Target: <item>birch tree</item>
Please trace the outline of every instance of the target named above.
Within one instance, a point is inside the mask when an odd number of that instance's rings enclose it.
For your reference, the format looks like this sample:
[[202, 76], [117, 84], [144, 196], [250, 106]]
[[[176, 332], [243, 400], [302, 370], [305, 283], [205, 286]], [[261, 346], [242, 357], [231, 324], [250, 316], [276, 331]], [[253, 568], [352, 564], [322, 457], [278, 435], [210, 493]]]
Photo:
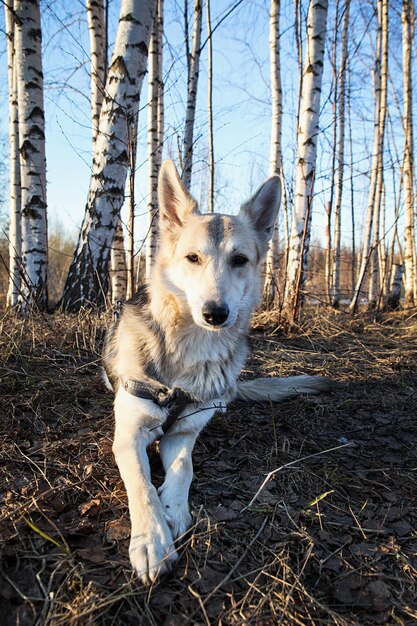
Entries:
[[112, 246], [111, 255], [110, 271], [111, 287], [111, 293], [112, 303], [114, 304], [126, 298], [127, 282], [127, 272], [126, 257], [124, 240], [123, 227], [120, 218], [117, 223], [116, 230]]
[[404, 131], [404, 154], [403, 175], [404, 197], [404, 216], [405, 220], [404, 241], [405, 298], [406, 305], [417, 305], [417, 288], [415, 234], [415, 223], [414, 206], [415, 202], [414, 187], [413, 126], [412, 112], [413, 108], [413, 90], [411, 68], [411, 49], [414, 38], [414, 17], [413, 4], [411, 0], [403, 0], [402, 7], [402, 43], [403, 65], [404, 111], [403, 117]]
[[334, 202], [336, 171], [336, 164], [338, 128], [338, 99], [339, 89], [337, 56], [338, 56], [339, 31], [340, 13], [340, 0], [336, 0], [334, 35], [332, 45], [332, 57], [331, 61], [333, 77], [333, 119], [332, 128], [333, 132], [332, 143], [331, 171], [330, 190], [330, 197], [325, 206], [326, 207], [327, 223], [325, 227], [326, 231], [326, 249], [325, 276], [326, 298], [329, 304], [331, 303], [332, 278], [332, 218]]
[[343, 188], [344, 163], [345, 153], [345, 111], [346, 89], [346, 82], [348, 51], [349, 16], [350, 12], [350, 0], [345, 0], [342, 30], [342, 42], [338, 81], [339, 87], [338, 118], [337, 117], [338, 127], [337, 168], [336, 179], [336, 192], [334, 212], [334, 225], [332, 271], [332, 286], [331, 297], [333, 306], [338, 308], [340, 297], [340, 268], [341, 246], [341, 212]]
[[163, 127], [163, 82], [162, 78], [163, 66], [162, 42], [163, 32], [163, 0], [157, 0], [157, 12], [152, 31], [149, 52], [149, 83], [148, 91], [149, 95], [148, 116], [148, 166], [149, 170], [148, 179], [149, 188], [148, 193], [148, 224], [146, 244], [146, 278], [149, 278], [153, 263], [156, 256], [158, 232], [158, 200], [157, 193], [158, 177], [162, 159]]
[[378, 298], [378, 278], [379, 274], [378, 255], [378, 251], [380, 243], [381, 229], [381, 218], [383, 179], [383, 174], [381, 169], [379, 169], [373, 207], [373, 227], [372, 246], [369, 255], [369, 278], [368, 299], [368, 303], [371, 308], [376, 307]]
[[388, 62], [388, 0], [382, 0], [381, 35], [381, 89], [379, 123], [379, 151], [377, 175], [377, 183], [375, 193], [373, 212], [373, 230], [372, 247], [370, 251], [370, 265], [369, 288], [368, 300], [371, 307], [376, 307], [378, 300], [380, 283], [382, 284], [384, 277], [382, 273], [385, 260], [385, 247], [384, 243], [385, 239], [385, 217], [383, 213], [385, 209], [384, 198], [384, 145], [387, 104]]
[[373, 150], [369, 191], [368, 196], [363, 247], [360, 267], [352, 299], [350, 305], [350, 310], [355, 311], [359, 302], [366, 272], [369, 264], [371, 250], [372, 230], [377, 202], [379, 208], [379, 198], [377, 194], [381, 188], [378, 184], [378, 178], [382, 182], [383, 163], [382, 159], [383, 155], [387, 97], [388, 57], [388, 0], [378, 0], [377, 7], [377, 33], [376, 56], [374, 74], [375, 109], [374, 118], [374, 127]]
[[[282, 132], [282, 92], [280, 58], [280, 0], [271, 0], [270, 10], [269, 33], [270, 65], [271, 93], [271, 140], [269, 176], [276, 174], [282, 175], [282, 146], [281, 142]], [[279, 230], [277, 217], [274, 227], [273, 236], [270, 242], [266, 259], [265, 270], [264, 299], [268, 305], [272, 305], [276, 298], [278, 266]], [[283, 190], [285, 197], [285, 184]], [[286, 196], [284, 200], [286, 205]]]
[[103, 98], [105, 85], [107, 64], [106, 31], [105, 17], [104, 0], [86, 0], [87, 21], [88, 25], [90, 42], [91, 68], [91, 99], [92, 125], [93, 145], [98, 135], [100, 111]]
[[208, 132], [209, 154], [209, 211], [214, 212], [214, 144], [213, 121], [213, 49], [212, 36], [210, 0], [206, 0], [207, 37], [208, 49], [208, 102], [207, 106], [208, 116]]
[[138, 114], [140, 92], [146, 69], [150, 35], [155, 12], [155, 0], [122, 0], [120, 15], [114, 49], [107, 76], [104, 98], [101, 107], [99, 122], [99, 132], [95, 145], [92, 172], [85, 214], [77, 246], [64, 289], [62, 304], [65, 309], [75, 311], [85, 305], [102, 305], [107, 288], [110, 250], [123, 201], [129, 161], [128, 148], [128, 127]]
[[[91, 70], [90, 74], [91, 90], [92, 136], [93, 153], [98, 135], [100, 111], [103, 99], [107, 69], [106, 14], [103, 0], [86, 0], [87, 21], [88, 25], [90, 42]], [[124, 244], [123, 226], [119, 216], [117, 224], [113, 243], [110, 253], [110, 290], [113, 303], [126, 298], [127, 272]]]
[[187, 59], [188, 74], [187, 87], [187, 100], [185, 122], [183, 145], [182, 166], [183, 166], [182, 179], [186, 189], [190, 190], [193, 159], [195, 114], [197, 98], [201, 41], [202, 19], [202, 0], [194, 0], [193, 28], [192, 47], [189, 59]]
[[43, 85], [40, 12], [39, 0], [14, 0], [15, 22], [14, 32], [15, 40], [15, 56], [17, 80], [19, 141], [21, 193], [22, 237], [22, 262], [24, 273], [21, 289], [20, 301], [23, 308], [35, 304], [40, 308], [46, 308], [48, 299], [47, 288], [47, 217], [46, 184], [45, 130], [43, 95]]
[[9, 107], [9, 200], [10, 214], [9, 237], [9, 283], [7, 295], [7, 307], [14, 307], [18, 304], [21, 285], [21, 191], [19, 149], [18, 99], [17, 94], [17, 73], [14, 36], [15, 31], [14, 10], [14, 0], [5, 0], [5, 19], [7, 43], [8, 73]]
[[307, 37], [301, 98], [300, 118], [299, 122], [293, 220], [291, 232], [285, 299], [286, 305], [292, 307], [295, 312], [298, 296], [304, 284], [309, 248], [311, 216], [311, 209], [316, 163], [320, 103], [326, 29], [328, 4], [327, 0], [311, 0], [309, 7], [307, 19]]

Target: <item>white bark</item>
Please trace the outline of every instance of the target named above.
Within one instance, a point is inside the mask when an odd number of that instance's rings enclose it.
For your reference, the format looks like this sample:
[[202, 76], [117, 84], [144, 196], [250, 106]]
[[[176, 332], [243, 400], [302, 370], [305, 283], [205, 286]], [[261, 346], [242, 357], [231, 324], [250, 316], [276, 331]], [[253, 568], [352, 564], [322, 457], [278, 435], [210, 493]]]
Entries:
[[191, 182], [194, 141], [194, 127], [197, 96], [201, 40], [202, 20], [202, 0], [194, 0], [193, 31], [191, 57], [189, 60], [189, 70], [187, 90], [187, 101], [185, 122], [183, 146], [183, 169], [182, 178], [186, 189], [190, 190]]
[[104, 94], [107, 52], [106, 48], [104, 0], [86, 0], [87, 20], [89, 30], [91, 62], [91, 96], [92, 126], [93, 144], [97, 137], [99, 126], [99, 117]]
[[325, 294], [328, 304], [332, 302], [333, 269], [332, 264], [332, 219], [335, 191], [336, 169], [336, 158], [338, 147], [337, 136], [338, 138], [338, 100], [339, 86], [337, 61], [339, 34], [339, 16], [340, 0], [336, 0], [334, 36], [332, 43], [332, 59], [331, 61], [334, 85], [333, 94], [333, 119], [332, 128], [333, 132], [332, 143], [331, 173], [330, 184], [330, 200], [326, 202], [327, 224], [327, 241], [325, 267]]
[[127, 270], [123, 228], [120, 218], [117, 223], [116, 230], [112, 246], [110, 274], [111, 282], [111, 290], [112, 302], [114, 305], [117, 301], [126, 299], [127, 281]]
[[128, 259], [127, 270], [127, 298], [131, 298], [135, 291], [135, 270], [134, 266], [135, 262], [134, 244], [135, 218], [135, 181], [136, 165], [137, 145], [138, 123], [138, 116], [135, 116], [128, 128], [128, 146], [129, 168], [129, 201], [128, 236], [127, 255]]
[[40, 5], [38, 0], [15, 0], [14, 7], [16, 16], [15, 29], [15, 57], [16, 63], [19, 119], [19, 142], [21, 185], [22, 231], [22, 259], [25, 277], [22, 285], [20, 301], [23, 307], [35, 304], [41, 308], [47, 307], [47, 217], [45, 140], [41, 46]]
[[333, 262], [332, 279], [332, 305], [338, 308], [340, 297], [340, 269], [341, 247], [341, 212], [343, 189], [343, 185], [345, 145], [345, 116], [346, 82], [348, 51], [348, 43], [350, 0], [345, 0], [342, 31], [342, 44], [338, 79], [339, 85], [338, 128], [337, 168], [336, 187], [336, 192], [334, 212]]
[[5, 18], [7, 42], [8, 72], [9, 107], [9, 198], [10, 214], [9, 237], [9, 283], [7, 295], [7, 307], [14, 307], [18, 304], [21, 282], [21, 204], [19, 142], [18, 107], [17, 84], [17, 77], [14, 38], [14, 0], [5, 0]]
[[378, 280], [379, 274], [378, 253], [380, 242], [380, 225], [382, 189], [383, 185], [382, 170], [379, 169], [373, 207], [373, 228], [372, 247], [369, 253], [369, 278], [368, 301], [370, 307], [373, 308], [377, 305], [378, 297]]
[[210, 0], [206, 0], [207, 30], [208, 54], [208, 131], [209, 153], [209, 211], [214, 213], [214, 145], [213, 122], [213, 53], [212, 38], [211, 19]]
[[302, 87], [300, 117], [298, 132], [298, 142], [293, 220], [291, 232], [285, 300], [288, 306], [294, 306], [294, 300], [297, 296], [297, 290], [302, 288], [305, 278], [305, 272], [307, 265], [310, 235], [311, 206], [316, 163], [320, 102], [328, 4], [327, 0], [311, 0], [307, 20], [307, 44]]
[[414, 34], [413, 30], [414, 18], [413, 3], [409, 0], [403, 0], [402, 11], [402, 39], [403, 61], [404, 101], [404, 113], [403, 117], [404, 131], [404, 164], [403, 168], [404, 192], [404, 216], [405, 220], [404, 231], [404, 258], [405, 280], [405, 301], [407, 305], [417, 305], [417, 278], [415, 236], [415, 217], [414, 213], [415, 197], [414, 192], [415, 188], [414, 173], [413, 138], [413, 122], [412, 117], [413, 103], [412, 99], [413, 91], [411, 68], [411, 48]]
[[385, 277], [385, 263], [386, 259], [385, 244], [385, 213], [384, 158], [383, 149], [384, 151], [385, 128], [387, 112], [388, 63], [388, 0], [382, 0], [382, 30], [381, 53], [381, 104], [379, 133], [380, 137], [380, 156], [378, 164], [378, 171], [377, 190], [375, 199], [374, 218], [374, 244], [373, 261], [375, 269], [373, 273], [372, 287], [373, 291], [370, 301], [371, 306], [377, 305], [383, 293], [382, 285]]
[[76, 251], [69, 272], [64, 290], [63, 307], [69, 310], [78, 310], [82, 305], [102, 304], [107, 285], [110, 250], [124, 197], [124, 193], [129, 162], [128, 129], [138, 113], [140, 91], [146, 71], [149, 41], [155, 10], [155, 0], [122, 0], [120, 16], [115, 45], [107, 77], [104, 99], [101, 108], [99, 124], [99, 134], [95, 143], [92, 173], [85, 215]]
[[[270, 176], [276, 174], [283, 175], [282, 164], [282, 146], [281, 142], [282, 132], [282, 93], [280, 59], [280, 0], [271, 0], [270, 10], [269, 33], [270, 69], [272, 114], [270, 158], [270, 165], [269, 172]], [[274, 225], [274, 232], [269, 244], [268, 252], [266, 257], [265, 268], [264, 300], [270, 307], [274, 302], [277, 295], [278, 261], [279, 237], [278, 215]], [[286, 200], [285, 185], [283, 185], [283, 204], [286, 209]]]
[[149, 83], [148, 91], [149, 95], [148, 116], [148, 166], [149, 170], [148, 179], [149, 186], [147, 207], [148, 211], [148, 224], [146, 244], [146, 276], [148, 280], [156, 256], [158, 235], [158, 207], [157, 188], [159, 171], [162, 161], [163, 125], [163, 86], [162, 77], [163, 67], [162, 63], [163, 27], [163, 0], [157, 0], [157, 12], [152, 31], [149, 50]]
[[387, 295], [389, 284], [389, 275], [387, 278], [387, 270], [388, 248], [386, 244], [386, 198], [384, 176], [382, 180], [380, 207], [380, 231], [381, 235], [378, 244], [378, 257], [379, 279], [379, 293], [380, 297], [379, 300], [382, 301]]
[[384, 139], [387, 99], [388, 55], [388, 0], [378, 0], [378, 26], [375, 67], [374, 74], [375, 106], [374, 137], [370, 184], [368, 199], [363, 247], [360, 267], [354, 292], [350, 305], [350, 309], [355, 311], [359, 302], [366, 272], [368, 267], [371, 248], [372, 229], [375, 203], [378, 199], [376, 194], [377, 190], [378, 179], [380, 175], [382, 180]]

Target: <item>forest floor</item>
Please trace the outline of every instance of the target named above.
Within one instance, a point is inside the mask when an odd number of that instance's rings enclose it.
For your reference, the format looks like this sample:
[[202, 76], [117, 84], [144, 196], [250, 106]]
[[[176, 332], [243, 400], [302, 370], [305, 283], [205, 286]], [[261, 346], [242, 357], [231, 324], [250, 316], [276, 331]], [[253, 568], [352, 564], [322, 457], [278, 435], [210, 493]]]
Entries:
[[[0, 321], [1, 426], [0, 619], [1, 626], [136, 625], [177, 626], [192, 625], [319, 625], [417, 624], [417, 314], [407, 313], [351, 316], [341, 313], [326, 314], [322, 308], [297, 328], [283, 330], [270, 314], [257, 315], [251, 336], [252, 358], [242, 376], [320, 373], [342, 383], [332, 394], [292, 399], [279, 405], [234, 403], [225, 415], [217, 415], [199, 438], [194, 455], [195, 476], [190, 497], [195, 525], [180, 547], [181, 557], [175, 570], [150, 588], [142, 588], [130, 571], [128, 556], [129, 527], [126, 494], [112, 455], [112, 395], [104, 390], [100, 377], [100, 346], [106, 322], [88, 313], [78, 317], [35, 317], [24, 322], [5, 314]], [[149, 451], [156, 483], [162, 479], [156, 450]], [[248, 506], [267, 474], [278, 469], [252, 504]]]

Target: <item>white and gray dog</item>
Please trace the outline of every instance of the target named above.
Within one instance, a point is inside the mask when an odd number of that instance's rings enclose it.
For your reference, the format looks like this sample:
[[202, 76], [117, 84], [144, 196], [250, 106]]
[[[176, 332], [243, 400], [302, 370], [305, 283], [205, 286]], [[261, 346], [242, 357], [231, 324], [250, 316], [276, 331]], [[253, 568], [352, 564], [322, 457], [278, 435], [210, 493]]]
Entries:
[[[177, 558], [174, 542], [191, 526], [188, 497], [192, 476], [192, 452], [197, 436], [215, 413], [233, 399], [278, 401], [300, 393], [316, 393], [328, 389], [328, 381], [320, 377], [300, 376], [283, 379], [266, 378], [242, 382], [236, 381], [248, 353], [248, 333], [251, 316], [261, 296], [261, 268], [271, 237], [281, 197], [281, 184], [278, 176], [270, 177], [241, 208], [238, 215], [202, 214], [192, 196], [186, 191], [172, 162], [168, 161], [162, 165], [159, 180], [159, 250], [149, 282], [132, 300], [122, 305], [120, 316], [107, 333], [103, 359], [108, 379], [115, 393], [115, 436], [113, 450], [127, 491], [131, 521], [130, 559], [134, 569], [145, 584], [153, 582], [159, 574], [169, 570]], [[157, 439], [166, 478], [157, 492], [151, 481], [147, 447]]]

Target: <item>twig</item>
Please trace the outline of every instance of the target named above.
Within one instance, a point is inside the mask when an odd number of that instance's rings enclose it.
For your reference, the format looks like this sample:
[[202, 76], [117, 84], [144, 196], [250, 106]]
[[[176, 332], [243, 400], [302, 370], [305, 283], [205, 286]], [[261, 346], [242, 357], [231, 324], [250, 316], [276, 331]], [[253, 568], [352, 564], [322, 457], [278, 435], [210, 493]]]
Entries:
[[305, 460], [325, 454], [333, 451], [353, 445], [351, 441], [346, 444], [343, 444], [335, 447], [302, 457], [291, 462], [285, 464], [269, 472], [259, 488], [251, 500], [240, 512], [241, 513], [251, 507], [262, 491], [269, 480], [277, 473], [286, 468], [294, 465]]

